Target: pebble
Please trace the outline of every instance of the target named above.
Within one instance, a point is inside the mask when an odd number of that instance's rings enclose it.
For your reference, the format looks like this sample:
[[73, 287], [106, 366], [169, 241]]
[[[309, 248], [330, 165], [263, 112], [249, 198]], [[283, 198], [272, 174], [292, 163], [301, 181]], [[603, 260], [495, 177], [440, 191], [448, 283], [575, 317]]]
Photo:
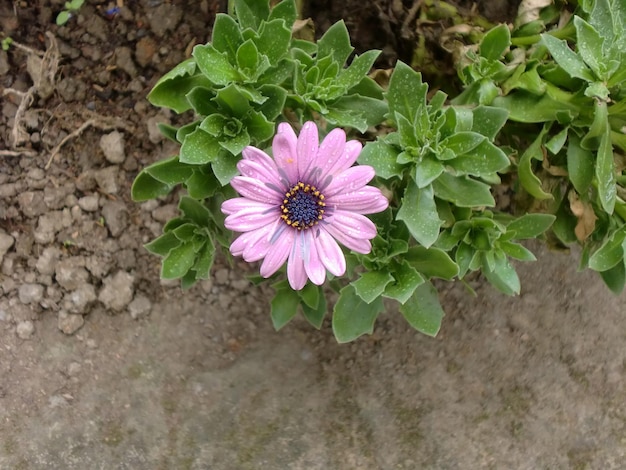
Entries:
[[44, 201], [44, 196], [42, 191], [25, 191], [27, 192], [20, 193], [17, 198], [21, 212], [27, 217], [35, 217], [46, 213], [48, 209]]
[[0, 50], [0, 76], [4, 76], [8, 73], [10, 69], [10, 65], [9, 65], [7, 52], [3, 50]]
[[138, 76], [138, 71], [136, 66], [132, 58], [132, 50], [128, 47], [123, 46], [115, 48], [115, 56], [116, 66], [120, 69], [127, 73], [132, 79]]
[[100, 139], [100, 147], [102, 150], [107, 161], [114, 164], [118, 164], [124, 162], [125, 158], [124, 139], [123, 135], [119, 131], [115, 131], [104, 135]]
[[96, 182], [100, 189], [106, 193], [111, 194], [116, 194], [119, 190], [117, 180], [119, 169], [117, 166], [111, 166], [98, 170], [94, 171], [93, 175]]
[[88, 313], [87, 308], [89, 305], [97, 299], [95, 289], [93, 285], [85, 283], [78, 287], [77, 289], [70, 293], [65, 295], [64, 299], [65, 299], [64, 307], [68, 309], [71, 313], [78, 314], [84, 314]]
[[146, 296], [139, 294], [133, 300], [129, 305], [128, 308], [130, 315], [135, 320], [146, 317], [150, 314], [152, 306], [150, 300]]
[[109, 311], [118, 312], [124, 310], [133, 299], [134, 289], [134, 276], [124, 271], [119, 271], [103, 279], [104, 286], [99, 293], [98, 299]]
[[0, 263], [2, 263], [4, 256], [7, 252], [13, 245], [15, 240], [12, 236], [1, 230], [0, 231]]
[[75, 377], [76, 376], [81, 372], [82, 366], [79, 362], [72, 362], [68, 365], [67, 370], [67, 375], [71, 377]]
[[40, 244], [48, 244], [54, 241], [55, 234], [64, 228], [66, 228], [72, 225], [72, 219], [70, 211], [68, 208], [61, 211], [54, 211], [41, 215], [38, 220], [38, 225], [34, 232], [34, 240]]
[[72, 335], [81, 328], [84, 324], [84, 319], [82, 315], [70, 314], [65, 311], [61, 310], [58, 314], [58, 327], [61, 331], [67, 335]]
[[153, 56], [157, 50], [157, 45], [155, 41], [148, 36], [146, 36], [137, 41], [135, 49], [135, 58], [137, 62], [141, 67], [145, 67], [150, 64]]
[[24, 339], [29, 339], [33, 336], [35, 329], [33, 321], [25, 320], [27, 321], [22, 321], [17, 324], [16, 328], [16, 332], [19, 338]]
[[22, 284], [18, 289], [18, 296], [21, 302], [25, 304], [37, 304], [42, 300], [44, 292], [44, 286], [40, 284], [30, 283]]
[[82, 284], [86, 283], [89, 277], [87, 270], [83, 267], [85, 263], [83, 257], [72, 257], [60, 261], [56, 266], [55, 271], [57, 283], [67, 290], [72, 291], [78, 289]]
[[113, 237], [117, 237], [122, 234], [127, 227], [129, 222], [129, 215], [125, 204], [119, 201], [106, 201], [103, 205], [101, 213], [104, 218], [107, 227]]
[[98, 210], [99, 206], [99, 198], [97, 194], [89, 195], [80, 198], [77, 202], [79, 207], [83, 210], [87, 212], [93, 212]]
[[44, 194], [43, 198], [46, 205], [49, 209], [60, 209], [64, 207], [66, 201], [66, 197], [74, 192], [75, 187], [72, 183], [57, 187], [44, 187]]
[[46, 247], [41, 254], [38, 259], [35, 266], [39, 273], [46, 275], [52, 275], [55, 271], [55, 266], [57, 262], [61, 255], [61, 250], [55, 247]]
[[152, 213], [152, 217], [157, 221], [165, 223], [179, 215], [179, 211], [177, 205], [173, 204], [169, 204], [156, 208]]
[[218, 269], [215, 273], [215, 281], [217, 284], [224, 285], [228, 284], [229, 280], [229, 272], [227, 268], [220, 268], [222, 269]]

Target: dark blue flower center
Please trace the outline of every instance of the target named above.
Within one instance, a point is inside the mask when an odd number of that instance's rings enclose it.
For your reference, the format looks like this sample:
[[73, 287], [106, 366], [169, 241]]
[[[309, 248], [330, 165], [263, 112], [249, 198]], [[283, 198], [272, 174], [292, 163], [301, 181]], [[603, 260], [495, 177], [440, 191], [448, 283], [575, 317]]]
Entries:
[[323, 217], [325, 204], [323, 194], [314, 186], [299, 182], [285, 193], [285, 197], [281, 206], [282, 218], [286, 224], [299, 230], [307, 229], [319, 223]]

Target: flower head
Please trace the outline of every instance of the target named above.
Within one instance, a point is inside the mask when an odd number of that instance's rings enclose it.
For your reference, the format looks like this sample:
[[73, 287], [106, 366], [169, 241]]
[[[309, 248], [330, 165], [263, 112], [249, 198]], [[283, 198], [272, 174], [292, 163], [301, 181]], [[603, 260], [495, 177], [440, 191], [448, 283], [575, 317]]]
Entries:
[[263, 260], [259, 273], [264, 277], [270, 277], [287, 261], [287, 276], [292, 288], [298, 290], [303, 288], [309, 278], [317, 286], [324, 282], [327, 270], [335, 276], [344, 275], [346, 267], [345, 258], [337, 242], [356, 252], [365, 254], [371, 251], [370, 240], [376, 236], [376, 226], [364, 214], [377, 213], [387, 208], [388, 202], [379, 189], [366, 184], [375, 176], [373, 168], [366, 165], [353, 166], [362, 148], [357, 140], [346, 141], [344, 130], [334, 129], [319, 143], [317, 127], [314, 122], [306, 122], [298, 138], [289, 124], [281, 123], [272, 144], [273, 158], [257, 148], [249, 146], [243, 150], [243, 158], [237, 165], [242, 176], [235, 176], [230, 184], [242, 196], [223, 202], [221, 210], [226, 214], [225, 227], [242, 234], [232, 242], [230, 250], [233, 255], [242, 257], [249, 262]]

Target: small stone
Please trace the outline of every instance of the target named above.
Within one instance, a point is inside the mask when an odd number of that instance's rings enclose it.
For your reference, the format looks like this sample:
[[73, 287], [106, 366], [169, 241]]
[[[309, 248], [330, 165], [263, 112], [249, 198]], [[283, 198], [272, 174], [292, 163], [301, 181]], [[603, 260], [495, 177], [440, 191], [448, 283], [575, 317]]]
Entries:
[[133, 300], [128, 307], [131, 317], [135, 320], [146, 317], [150, 314], [151, 308], [151, 302], [146, 296], [139, 294]]
[[0, 50], [0, 76], [4, 76], [8, 73], [10, 69], [10, 65], [9, 65], [7, 52], [3, 50]]
[[243, 279], [238, 279], [240, 280], [235, 280], [231, 282], [230, 286], [235, 290], [242, 291], [244, 291], [250, 288], [251, 284], [249, 280]]
[[65, 203], [66, 197], [74, 192], [75, 188], [74, 184], [67, 184], [62, 186], [56, 187], [44, 187], [44, 201], [46, 205], [49, 209], [60, 209], [65, 207]]
[[34, 304], [38, 303], [42, 300], [44, 291], [44, 286], [37, 284], [23, 284], [19, 287], [18, 292], [18, 296], [21, 302], [25, 304]]
[[104, 203], [101, 211], [108, 229], [113, 237], [118, 237], [127, 228], [129, 221], [129, 215], [125, 205], [119, 201], [108, 201]]
[[96, 188], [96, 182], [93, 170], [86, 170], [78, 176], [75, 182], [77, 189], [83, 192], [92, 191]]
[[82, 366], [79, 362], [73, 362], [68, 365], [67, 370], [67, 375], [71, 377], [75, 377], [76, 376], [81, 372]]
[[84, 259], [79, 257], [73, 257], [61, 261], [56, 265], [55, 272], [56, 276], [55, 276], [57, 283], [67, 290], [71, 291], [75, 290], [88, 281], [89, 274], [84, 267]]
[[34, 323], [28, 320], [26, 321], [22, 321], [17, 324], [16, 328], [16, 332], [19, 338], [24, 339], [30, 339], [33, 335], [35, 330]]
[[161, 115], [157, 115], [149, 118], [146, 122], [148, 133], [148, 137], [151, 143], [157, 144], [161, 142], [164, 137], [158, 126], [159, 123], [164, 123], [169, 124], [169, 120]]
[[44, 201], [44, 195], [42, 191], [27, 191], [19, 194], [17, 198], [21, 212], [27, 217], [35, 217], [47, 212], [48, 208]]
[[215, 282], [218, 284], [223, 285], [228, 284], [229, 277], [229, 273], [228, 269], [224, 268], [221, 268], [215, 272]]
[[37, 227], [33, 233], [35, 241], [40, 244], [48, 244], [54, 242], [55, 234], [62, 228], [60, 216], [61, 216], [60, 211], [54, 211], [41, 215], [39, 218]]
[[35, 266], [39, 273], [49, 275], [53, 274], [55, 271], [55, 266], [57, 262], [61, 255], [60, 249], [53, 247], [46, 247], [38, 259]]
[[148, 36], [144, 36], [144, 37], [138, 40], [136, 44], [135, 51], [135, 58], [138, 64], [142, 67], [146, 67], [151, 61], [153, 56], [157, 50], [157, 44], [153, 39]]
[[71, 313], [78, 314], [84, 314], [88, 313], [87, 308], [90, 304], [96, 300], [97, 298], [94, 286], [90, 284], [83, 284], [71, 293], [65, 295], [65, 299], [66, 301], [64, 305]]
[[72, 335], [81, 328], [84, 324], [84, 319], [82, 315], [70, 314], [62, 310], [58, 313], [58, 327], [61, 331], [67, 335]]
[[98, 210], [99, 206], [99, 198], [97, 194], [85, 196], [78, 200], [78, 206], [83, 210], [87, 212], [94, 212]]
[[4, 256], [7, 252], [13, 245], [15, 240], [12, 236], [1, 230], [0, 231], [0, 263], [2, 263]]
[[119, 169], [117, 166], [109, 166], [94, 172], [93, 175], [97, 184], [105, 193], [112, 194], [116, 194], [119, 190], [117, 180]]
[[115, 54], [116, 66], [120, 69], [127, 73], [132, 79], [138, 76], [138, 71], [136, 66], [132, 58], [132, 52], [130, 48], [123, 46], [115, 49]]
[[168, 204], [157, 208], [152, 212], [152, 217], [157, 221], [165, 223], [179, 215], [178, 207], [174, 204]]
[[104, 285], [99, 294], [98, 299], [109, 311], [120, 312], [125, 309], [128, 304], [132, 301], [134, 290], [134, 276], [124, 271], [119, 271], [111, 275], [102, 280]]
[[119, 131], [115, 131], [104, 135], [100, 139], [100, 147], [102, 150], [107, 161], [114, 164], [118, 164], [123, 162], [125, 158], [124, 139], [123, 135]]

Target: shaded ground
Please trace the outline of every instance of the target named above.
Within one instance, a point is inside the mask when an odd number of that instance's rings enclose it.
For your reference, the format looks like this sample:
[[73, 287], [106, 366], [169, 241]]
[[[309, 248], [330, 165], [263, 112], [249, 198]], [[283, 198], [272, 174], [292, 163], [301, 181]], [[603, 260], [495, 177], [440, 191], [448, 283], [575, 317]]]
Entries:
[[[139, 168], [176, 151], [155, 134], [156, 123], [178, 119], [149, 106], [144, 97], [157, 78], [186, 55], [194, 44], [207, 41], [218, 2], [127, 1], [119, 13], [107, 16], [108, 2], [90, 1], [65, 28], [52, 25], [63, 2], [0, 2], [1, 31], [35, 51], [50, 51], [40, 60], [16, 47], [0, 54], [0, 85], [4, 89], [0, 122], [0, 360], [0, 469], [233, 469], [280, 468], [308, 469], [477, 468], [621, 468], [626, 452], [626, 336], [625, 297], [612, 297], [593, 273], [575, 273], [576, 255], [551, 254], [537, 246], [540, 262], [520, 266], [524, 294], [509, 299], [476, 282], [477, 298], [470, 297], [461, 285], [443, 286], [441, 299], [448, 314], [437, 340], [416, 334], [392, 308], [377, 321], [375, 334], [348, 345], [337, 345], [327, 323], [320, 333], [299, 320], [277, 333], [271, 329], [266, 292], [250, 287], [243, 277], [246, 266], [216, 266], [212, 280], [183, 294], [175, 284], [158, 282], [159, 260], [146, 254], [141, 245], [160, 233], [162, 224], [175, 212], [175, 198], [138, 205], [129, 201], [129, 187]], [[365, 31], [378, 25], [398, 26], [390, 18], [394, 5], [402, 21], [412, 5], [378, 2], [386, 8], [360, 17], [347, 17], [347, 25]], [[54, 70], [47, 97], [41, 87], [27, 106], [19, 107], [39, 71]], [[320, 11], [320, 23], [335, 20], [333, 9]], [[382, 47], [369, 44], [369, 34], [359, 47]]]

